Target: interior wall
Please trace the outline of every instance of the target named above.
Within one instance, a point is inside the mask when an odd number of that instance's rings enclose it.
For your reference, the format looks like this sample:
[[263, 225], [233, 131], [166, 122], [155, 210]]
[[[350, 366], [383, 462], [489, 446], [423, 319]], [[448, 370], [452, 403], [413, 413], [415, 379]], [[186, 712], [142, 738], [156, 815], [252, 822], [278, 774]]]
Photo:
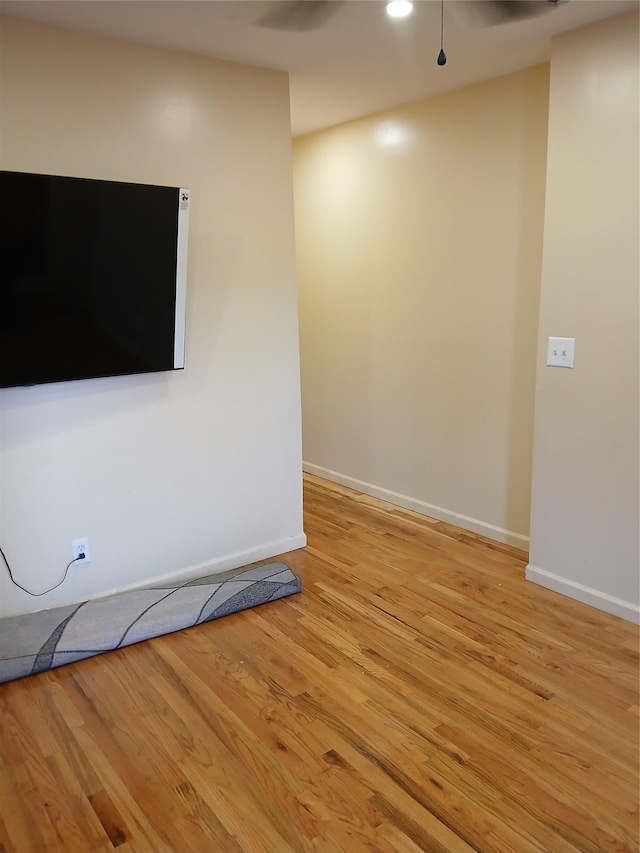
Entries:
[[307, 470], [506, 542], [527, 547], [529, 529], [532, 428], [543, 227], [548, 98], [548, 65], [543, 65], [298, 139], [293, 146], [301, 337], [304, 466]]
[[[639, 169], [638, 14], [632, 13], [558, 36], [552, 45], [547, 187], [535, 426], [530, 564], [526, 576], [556, 590], [638, 622], [640, 612], [639, 477]], [[574, 369], [545, 367], [548, 335], [576, 337]]]
[[169, 576], [233, 567], [303, 545], [301, 495], [301, 443], [298, 343], [288, 75], [119, 41], [88, 36], [5, 18], [1, 27], [0, 168], [192, 188], [188, 265], [186, 364], [185, 371], [4, 390], [0, 394], [0, 541], [18, 581], [37, 592], [57, 582], [68, 562], [72, 538], [90, 537], [91, 565], [71, 568], [63, 586], [42, 598], [31, 598], [12, 585], [0, 564], [0, 616], [52, 606]]

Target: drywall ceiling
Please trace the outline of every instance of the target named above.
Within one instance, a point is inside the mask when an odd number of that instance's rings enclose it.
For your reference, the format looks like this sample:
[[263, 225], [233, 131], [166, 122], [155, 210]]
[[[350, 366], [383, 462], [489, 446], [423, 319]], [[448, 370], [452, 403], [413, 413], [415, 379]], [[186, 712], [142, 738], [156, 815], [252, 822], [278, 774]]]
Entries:
[[348, 0], [341, 2], [323, 26], [311, 31], [276, 31], [257, 22], [277, 4], [263, 0], [29, 0], [4, 0], [0, 5], [1, 14], [129, 40], [203, 54], [247, 64], [290, 72], [292, 131], [296, 136], [536, 64], [548, 59], [552, 35], [637, 8], [639, 0], [569, 0], [548, 13], [526, 21], [495, 26], [478, 26], [479, 8], [485, 1], [444, 0], [446, 67], [437, 67], [436, 59], [440, 45], [440, 0], [417, 0], [412, 17], [394, 22], [385, 15], [385, 3], [377, 0]]

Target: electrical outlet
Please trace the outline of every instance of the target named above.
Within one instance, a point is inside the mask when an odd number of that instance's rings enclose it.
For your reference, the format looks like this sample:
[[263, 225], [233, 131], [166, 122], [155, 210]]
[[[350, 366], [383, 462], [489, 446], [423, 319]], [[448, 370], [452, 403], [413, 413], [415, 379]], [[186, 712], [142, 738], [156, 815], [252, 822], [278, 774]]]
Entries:
[[[83, 538], [72, 540], [72, 559], [78, 564], [85, 564], [91, 562], [88, 538]], [[80, 560], [81, 555], [85, 556]]]

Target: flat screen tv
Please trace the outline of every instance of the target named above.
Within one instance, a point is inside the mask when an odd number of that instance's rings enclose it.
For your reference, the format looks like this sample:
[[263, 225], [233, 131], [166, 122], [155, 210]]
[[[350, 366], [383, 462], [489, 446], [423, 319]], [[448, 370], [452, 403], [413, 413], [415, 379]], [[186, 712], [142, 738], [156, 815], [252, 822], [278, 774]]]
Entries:
[[189, 189], [8, 171], [0, 171], [0, 197], [2, 204], [2, 223], [0, 227], [0, 387], [7, 387], [172, 370], [184, 367], [184, 343]]

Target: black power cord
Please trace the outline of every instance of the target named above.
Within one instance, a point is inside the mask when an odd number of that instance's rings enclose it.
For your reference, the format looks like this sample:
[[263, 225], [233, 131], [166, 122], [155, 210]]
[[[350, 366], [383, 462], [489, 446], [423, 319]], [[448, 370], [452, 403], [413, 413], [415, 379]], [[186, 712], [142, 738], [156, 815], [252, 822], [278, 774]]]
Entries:
[[38, 597], [46, 594], [52, 591], [61, 585], [66, 578], [70, 566], [74, 563], [85, 559], [85, 553], [78, 554], [80, 555], [69, 562], [60, 581], [50, 588], [42, 592], [36, 593], [32, 592], [21, 585], [15, 580], [9, 563], [1, 547], [0, 548], [0, 554], [2, 557], [8, 571], [9, 577], [14, 585], [31, 596]]

